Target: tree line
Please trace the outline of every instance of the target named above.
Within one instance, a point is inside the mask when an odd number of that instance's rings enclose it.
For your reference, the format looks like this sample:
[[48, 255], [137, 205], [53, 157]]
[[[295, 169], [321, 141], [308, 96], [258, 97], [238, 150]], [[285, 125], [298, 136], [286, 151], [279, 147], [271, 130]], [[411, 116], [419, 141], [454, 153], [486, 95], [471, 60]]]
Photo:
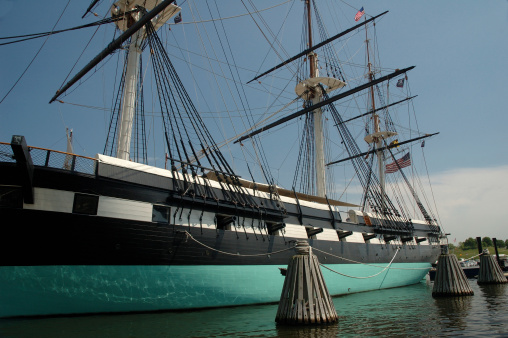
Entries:
[[[463, 242], [459, 242], [458, 247], [463, 250], [476, 249], [478, 248], [477, 242], [476, 238], [469, 237]], [[484, 237], [481, 239], [481, 243], [483, 248], [492, 247], [494, 246], [492, 239], [489, 237]], [[508, 248], [508, 239], [504, 240], [496, 239], [496, 243], [498, 248]], [[448, 246], [455, 247], [453, 243]]]

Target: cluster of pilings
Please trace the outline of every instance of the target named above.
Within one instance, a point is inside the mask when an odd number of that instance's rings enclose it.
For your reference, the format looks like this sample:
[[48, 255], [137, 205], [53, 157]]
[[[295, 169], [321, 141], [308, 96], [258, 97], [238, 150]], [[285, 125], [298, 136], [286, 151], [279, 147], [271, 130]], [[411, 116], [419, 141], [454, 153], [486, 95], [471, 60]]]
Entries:
[[[448, 253], [448, 246], [442, 248], [442, 254], [440, 255], [436, 269], [436, 275], [432, 294], [434, 297], [445, 296], [468, 296], [474, 294], [468, 282], [464, 272], [457, 261], [457, 257]], [[493, 241], [496, 252], [497, 260], [489, 254], [488, 250], [482, 250], [481, 237], [476, 237], [477, 241], [480, 258], [480, 264], [477, 284], [503, 284], [508, 282], [500, 266], [496, 240], [494, 237]]]
[[[339, 320], [331, 298], [322, 275], [317, 257], [312, 254], [312, 249], [306, 240], [297, 241], [295, 249], [297, 254], [290, 259], [287, 270], [275, 321], [280, 324], [317, 324], [334, 323]], [[448, 253], [448, 246], [442, 246], [442, 252], [438, 261], [432, 296], [436, 297], [449, 296], [468, 296], [475, 295], [459, 263], [456, 256]], [[499, 284], [508, 282], [499, 265], [492, 256], [482, 250], [480, 237], [477, 237], [480, 256], [480, 272], [478, 278], [478, 284]], [[499, 256], [495, 244], [496, 253], [499, 262]]]
[[481, 238], [477, 236], [477, 240], [480, 256], [480, 266], [477, 284], [503, 284], [508, 282], [507, 278], [505, 277], [501, 268], [499, 264], [499, 256], [495, 237], [493, 240], [496, 253], [497, 262], [495, 258], [489, 254], [488, 249], [482, 251], [481, 242]]

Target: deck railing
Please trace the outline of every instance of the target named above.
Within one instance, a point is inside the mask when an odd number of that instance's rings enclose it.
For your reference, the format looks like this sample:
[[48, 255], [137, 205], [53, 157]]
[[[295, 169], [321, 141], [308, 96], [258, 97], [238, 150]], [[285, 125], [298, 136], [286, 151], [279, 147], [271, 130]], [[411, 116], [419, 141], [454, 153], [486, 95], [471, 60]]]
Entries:
[[[38, 166], [52, 168], [71, 171], [72, 172], [81, 173], [94, 175], [96, 172], [97, 160], [93, 158], [78, 155], [54, 150], [29, 146], [30, 155], [32, 159], [33, 165]], [[0, 142], [0, 162], [7, 162], [16, 163], [13, 151], [9, 143]]]

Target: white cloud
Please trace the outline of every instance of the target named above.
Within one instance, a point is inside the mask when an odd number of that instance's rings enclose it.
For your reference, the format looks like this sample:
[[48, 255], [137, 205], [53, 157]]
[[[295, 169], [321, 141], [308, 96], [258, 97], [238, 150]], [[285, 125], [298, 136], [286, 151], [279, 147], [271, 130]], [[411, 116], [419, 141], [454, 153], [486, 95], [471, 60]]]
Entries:
[[469, 237], [488, 237], [502, 239], [508, 239], [508, 165], [490, 168], [465, 168], [452, 170], [431, 176], [432, 187], [437, 204], [440, 221], [446, 232], [451, 233], [449, 239], [451, 244], [456, 237], [457, 243]]

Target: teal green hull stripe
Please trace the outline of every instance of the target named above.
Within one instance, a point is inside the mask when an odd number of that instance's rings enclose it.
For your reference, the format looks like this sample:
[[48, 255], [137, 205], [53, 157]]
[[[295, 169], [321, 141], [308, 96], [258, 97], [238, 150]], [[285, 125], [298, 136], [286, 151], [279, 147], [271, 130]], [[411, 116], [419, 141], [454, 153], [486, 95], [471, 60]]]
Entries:
[[[68, 266], [0, 267], [0, 317], [42, 315], [164, 310], [230, 306], [274, 302], [278, 302], [284, 280], [278, 266], [267, 265], [245, 266]], [[429, 263], [399, 263], [386, 270], [372, 278], [356, 278], [346, 277], [322, 268], [322, 272], [331, 295], [336, 295], [402, 286], [418, 283], [424, 277], [428, 270], [420, 268], [431, 268]], [[381, 264], [374, 266], [355, 264], [326, 265], [339, 273], [355, 277], [367, 277], [378, 273], [383, 269]]]

